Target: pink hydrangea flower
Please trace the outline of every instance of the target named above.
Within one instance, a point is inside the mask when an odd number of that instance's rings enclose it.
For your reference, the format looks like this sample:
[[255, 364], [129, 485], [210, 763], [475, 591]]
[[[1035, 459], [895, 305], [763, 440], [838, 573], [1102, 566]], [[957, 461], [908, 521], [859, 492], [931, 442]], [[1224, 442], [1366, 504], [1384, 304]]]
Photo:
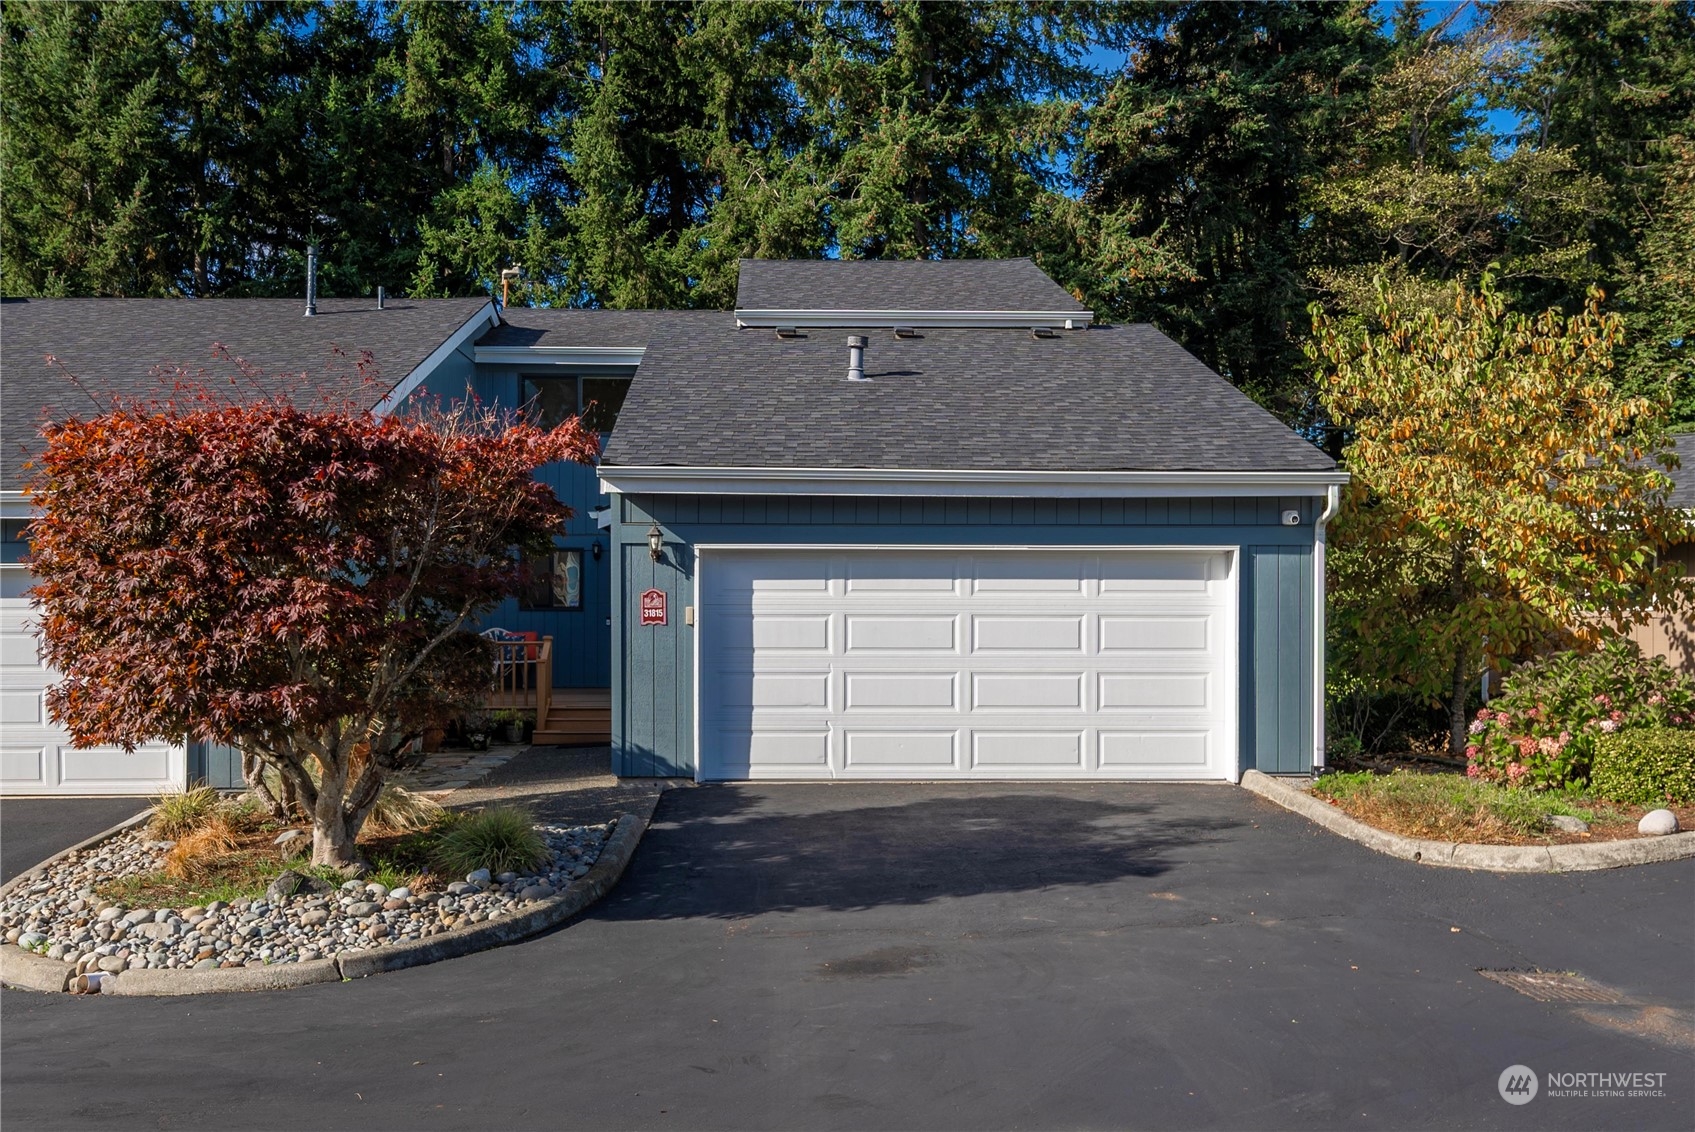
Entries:
[[1622, 721], [1624, 717], [1624, 713], [1619, 710], [1614, 710], [1610, 712], [1609, 718], [1614, 721]]
[[1486, 707], [1480, 708], [1476, 714], [1475, 719], [1481, 721], [1485, 721], [1492, 717], [1492, 712]]
[[1481, 719], [1473, 721], [1469, 726], [1468, 730], [1470, 734], [1475, 735], [1483, 733], [1487, 728], [1487, 723]]
[[1528, 773], [1528, 768], [1521, 764], [1516, 762], [1508, 763], [1507, 772], [1509, 779], [1516, 780], [1522, 777]]
[[1469, 778], [1477, 778], [1481, 773], [1481, 767], [1477, 762], [1472, 762], [1467, 766], [1466, 773]]
[[1478, 757], [1479, 749], [1476, 745], [1468, 745], [1465, 749], [1465, 754], [1468, 759], [1475, 759]]
[[1594, 698], [1594, 702], [1610, 708], [1613, 705], [1609, 695], [1603, 693], [1597, 694]]
[[1653, 692], [1647, 698], [1647, 703], [1651, 705], [1657, 705], [1665, 702], [1664, 696], [1658, 692]]
[[1602, 732], [1607, 733], [1613, 733], [1617, 731], [1619, 727], [1619, 723], [1613, 719], [1607, 719], [1599, 722], [1599, 727]]
[[1520, 755], [1524, 757], [1528, 757], [1535, 753], [1537, 746], [1537, 741], [1531, 737], [1525, 737], [1517, 740], [1517, 745]]

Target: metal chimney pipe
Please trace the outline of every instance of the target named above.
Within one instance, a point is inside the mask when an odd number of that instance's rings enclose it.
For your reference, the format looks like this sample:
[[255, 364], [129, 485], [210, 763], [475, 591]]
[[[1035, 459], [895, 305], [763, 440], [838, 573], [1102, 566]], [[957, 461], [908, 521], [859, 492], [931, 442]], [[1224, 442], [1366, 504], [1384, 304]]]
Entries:
[[849, 350], [848, 380], [852, 382], [863, 382], [868, 380], [864, 373], [864, 350], [867, 344], [867, 338], [859, 335], [848, 336], [847, 342]]
[[385, 309], [385, 291], [382, 286], [378, 286], [376, 295], [377, 305], [377, 309], [381, 310]]
[[317, 313], [317, 267], [318, 247], [316, 242], [308, 243], [306, 269], [307, 273], [306, 286], [306, 302], [305, 317], [314, 317]]

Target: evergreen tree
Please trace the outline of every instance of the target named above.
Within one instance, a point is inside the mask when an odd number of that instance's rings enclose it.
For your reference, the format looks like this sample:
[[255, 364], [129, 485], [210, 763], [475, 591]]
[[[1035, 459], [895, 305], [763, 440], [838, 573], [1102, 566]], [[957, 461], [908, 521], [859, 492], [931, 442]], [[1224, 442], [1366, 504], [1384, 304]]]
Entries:
[[163, 94], [170, 70], [162, 28], [163, 9], [148, 6], [20, 1], [0, 7], [4, 49], [0, 53], [0, 289], [7, 295], [164, 295], [178, 289], [168, 233], [173, 224], [170, 122]]

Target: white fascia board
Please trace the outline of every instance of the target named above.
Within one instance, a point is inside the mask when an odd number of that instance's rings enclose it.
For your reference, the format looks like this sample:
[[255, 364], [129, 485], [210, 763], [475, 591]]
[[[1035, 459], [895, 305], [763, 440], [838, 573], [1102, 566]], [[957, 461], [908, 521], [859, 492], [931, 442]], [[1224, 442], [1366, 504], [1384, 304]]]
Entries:
[[499, 313], [494, 303], [490, 301], [434, 350], [383, 397], [371, 411], [378, 417], [386, 416], [402, 403], [451, 355], [460, 350], [478, 334], [499, 323]]
[[1036, 327], [1075, 329], [1089, 325], [1095, 316], [1089, 311], [1033, 311], [1025, 312], [989, 311], [806, 310], [738, 309], [735, 314], [738, 327], [853, 328], [889, 327], [940, 328], [998, 328], [1025, 329]]
[[1348, 474], [1342, 471], [1298, 472], [1007, 471], [878, 469], [793, 469], [601, 465], [599, 475], [601, 491], [614, 493], [1002, 497], [1096, 498], [1195, 498], [1215, 496], [1255, 496], [1326, 495], [1331, 487], [1348, 482]]
[[34, 517], [34, 510], [25, 491], [8, 489], [0, 491], [0, 518], [11, 519], [28, 519]]
[[645, 354], [646, 346], [477, 346], [473, 352], [476, 363], [527, 366], [594, 365], [639, 365]]

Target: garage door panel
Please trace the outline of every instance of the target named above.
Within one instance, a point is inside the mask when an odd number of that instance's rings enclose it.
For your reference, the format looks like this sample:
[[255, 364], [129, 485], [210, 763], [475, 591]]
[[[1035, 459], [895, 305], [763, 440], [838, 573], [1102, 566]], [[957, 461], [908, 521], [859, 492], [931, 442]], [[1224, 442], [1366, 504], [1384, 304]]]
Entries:
[[1017, 559], [984, 555], [974, 556], [975, 566], [974, 593], [990, 595], [1005, 594], [1030, 595], [1080, 595], [1084, 588], [1085, 560], [1062, 555]]
[[1085, 639], [1085, 617], [1081, 614], [1065, 617], [995, 616], [976, 615], [972, 618], [973, 638], [973, 651], [978, 653], [1005, 652], [1027, 654], [1031, 652], [1060, 653], [1082, 651]]
[[20, 681], [28, 681], [32, 683], [44, 682], [49, 678], [40, 671], [36, 640], [20, 628], [0, 631], [0, 670], [4, 670], [9, 684], [15, 676]]
[[1200, 557], [1172, 554], [1145, 554], [1133, 556], [1104, 558], [1101, 568], [1100, 591], [1103, 595], [1161, 593], [1205, 592], [1214, 576], [1223, 577], [1217, 556]]
[[939, 673], [910, 672], [868, 673], [849, 672], [845, 676], [845, 707], [847, 711], [901, 708], [925, 708], [952, 709], [958, 706], [958, 674], [951, 671]]
[[1034, 709], [1079, 709], [1083, 707], [1085, 673], [1020, 672], [1016, 673], [975, 674], [973, 678], [973, 708], [989, 710]]
[[120, 782], [140, 780], [164, 780], [170, 776], [170, 750], [157, 747], [142, 747], [131, 753], [112, 747], [99, 747], [83, 750], [65, 748], [60, 751], [61, 781], [67, 785], [78, 785], [90, 788]]
[[[701, 621], [701, 776], [705, 778], [1194, 778], [1229, 777], [1231, 702], [1223, 693], [1235, 648], [1233, 593], [1224, 556], [1193, 552], [1099, 551], [708, 551], [702, 555], [703, 592], [716, 595]], [[786, 588], [752, 588], [765, 559], [781, 565]], [[810, 572], [821, 583], [807, 590], [798, 583]]]
[[47, 775], [49, 748], [41, 746], [8, 745], [0, 748], [0, 778], [8, 787], [30, 785], [43, 786], [48, 784]]
[[1170, 651], [1205, 651], [1208, 647], [1208, 618], [1200, 615], [1181, 618], [1162, 618], [1101, 615], [1100, 620], [1100, 652], [1104, 654], [1144, 652], [1149, 650]]
[[799, 616], [762, 616], [748, 623], [751, 629], [750, 640], [754, 650], [767, 649], [810, 652], [830, 652], [830, 619], [828, 615]]
[[0, 724], [15, 726], [41, 726], [47, 723], [41, 691], [33, 688], [17, 690], [8, 688], [0, 693]]
[[956, 651], [957, 618], [951, 616], [937, 617], [910, 616], [886, 617], [849, 613], [846, 617], [846, 652], [850, 654], [871, 651]]
[[1108, 673], [1099, 676], [1099, 706], [1105, 712], [1113, 709], [1184, 708], [1203, 709], [1209, 707], [1211, 675], [1206, 673], [1159, 675], [1147, 673]]
[[1105, 770], [1173, 770], [1199, 774], [1209, 765], [1211, 752], [1210, 735], [1205, 732], [1116, 731], [1103, 729], [1098, 735], [1098, 765]]
[[1080, 771], [1084, 769], [1084, 732], [1080, 730], [1051, 732], [1023, 731], [1000, 732], [975, 730], [972, 737], [972, 768], [1012, 774], [1025, 772], [1050, 773], [1061, 770]]
[[725, 777], [830, 777], [829, 761], [830, 736], [827, 730], [773, 730], [759, 732], [726, 730], [722, 732]]
[[958, 589], [958, 565], [956, 559], [943, 555], [896, 555], [874, 557], [851, 555], [845, 557], [844, 588], [850, 598], [859, 595], [878, 597], [905, 594], [952, 594]]
[[716, 678], [716, 691], [724, 707], [741, 708], [792, 708], [829, 709], [830, 675], [829, 671], [804, 673], [758, 673], [743, 671], [719, 673]]
[[847, 771], [910, 772], [931, 772], [958, 768], [958, 731], [954, 729], [929, 731], [911, 730], [894, 731], [846, 729], [843, 733], [844, 767]]

